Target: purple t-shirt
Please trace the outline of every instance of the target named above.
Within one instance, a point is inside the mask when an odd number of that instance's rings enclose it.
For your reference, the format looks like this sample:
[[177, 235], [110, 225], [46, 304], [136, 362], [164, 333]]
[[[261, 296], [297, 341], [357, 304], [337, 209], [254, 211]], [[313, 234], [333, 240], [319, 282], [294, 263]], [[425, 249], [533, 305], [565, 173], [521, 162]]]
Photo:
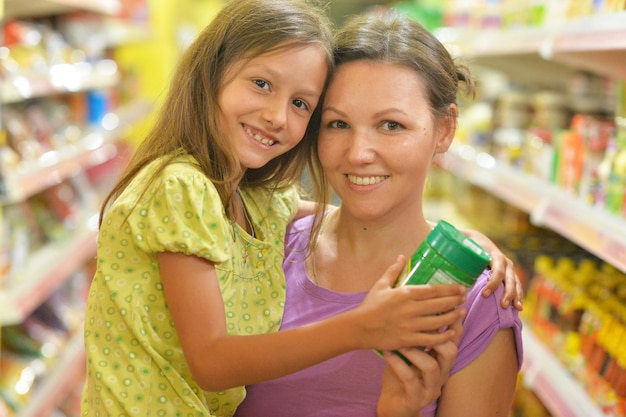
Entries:
[[[382, 375], [386, 362], [370, 349], [344, 354], [296, 373], [267, 382], [248, 386], [246, 398], [236, 412], [235, 417], [293, 417], [322, 416], [326, 417], [377, 416], [376, 407], [381, 388]], [[310, 281], [305, 271], [305, 257], [312, 216], [297, 221], [289, 230], [285, 241], [286, 257], [284, 262], [287, 290], [285, 310], [281, 330], [297, 327], [329, 317], [356, 307], [362, 302], [367, 293], [341, 293], [319, 287]], [[499, 303], [503, 290], [502, 285], [488, 299], [479, 294], [489, 276], [485, 272], [468, 294], [466, 306], [468, 312], [464, 320], [464, 331], [459, 347], [457, 358], [451, 373], [457, 372], [479, 356], [500, 329], [513, 328], [515, 332], [519, 367], [523, 359], [521, 332], [522, 325], [517, 312], [512, 306], [504, 310]], [[423, 417], [435, 416], [436, 402], [422, 411]]]

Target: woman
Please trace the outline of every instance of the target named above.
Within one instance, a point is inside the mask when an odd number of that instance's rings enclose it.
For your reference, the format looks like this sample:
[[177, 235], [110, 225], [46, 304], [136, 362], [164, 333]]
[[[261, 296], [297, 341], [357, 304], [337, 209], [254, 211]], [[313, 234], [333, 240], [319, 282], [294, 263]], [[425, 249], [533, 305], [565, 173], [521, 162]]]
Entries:
[[[468, 93], [473, 95], [474, 87], [468, 68], [456, 63], [437, 39], [417, 23], [399, 16], [357, 16], [337, 34], [335, 49], [336, 71], [327, 89], [322, 108], [320, 129], [311, 169], [316, 187], [322, 196], [330, 194], [323, 185], [328, 181], [341, 201], [340, 206], [325, 216], [307, 217], [296, 222], [286, 238], [287, 257], [284, 264], [287, 281], [287, 298], [281, 331], [355, 308], [398, 253], [410, 257], [433, 227], [425, 220], [422, 206], [424, 186], [433, 156], [447, 151], [454, 137], [458, 110], [456, 101], [459, 84], [464, 83]], [[431, 370], [421, 362], [427, 354], [415, 348], [400, 351], [416, 365], [417, 375], [394, 355], [386, 354], [387, 366], [374, 352], [364, 351], [345, 354], [287, 377], [248, 387], [248, 396], [237, 411], [237, 416], [417, 416], [483, 417], [508, 415], [515, 389], [517, 374], [522, 361], [521, 324], [516, 309], [500, 305], [502, 286], [488, 298], [479, 294], [490, 274], [486, 271], [468, 294], [462, 336], [453, 368], [437, 402], [422, 392], [433, 372], [437, 376], [446, 366], [444, 362], [435, 363]], [[441, 352], [433, 348], [432, 357], [439, 358]]]

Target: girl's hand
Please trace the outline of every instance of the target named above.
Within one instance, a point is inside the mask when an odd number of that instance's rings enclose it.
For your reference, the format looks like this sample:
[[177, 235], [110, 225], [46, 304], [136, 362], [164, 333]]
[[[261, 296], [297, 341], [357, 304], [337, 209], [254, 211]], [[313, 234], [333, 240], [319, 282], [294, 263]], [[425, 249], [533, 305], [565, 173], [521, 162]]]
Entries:
[[491, 275], [482, 293], [486, 297], [492, 294], [499, 285], [504, 281], [505, 289], [501, 304], [506, 309], [511, 303], [512, 300], [516, 310], [523, 311], [523, 287], [521, 281], [516, 273], [514, 263], [488, 238], [483, 234], [477, 231], [470, 229], [460, 229], [462, 233], [474, 240], [486, 250], [492, 258], [491, 267]]
[[458, 352], [457, 344], [463, 331], [460, 320], [451, 327], [456, 331], [454, 339], [445, 343], [434, 346], [427, 351], [415, 348], [403, 349], [399, 351], [411, 362], [412, 366], [408, 365], [398, 356], [390, 352], [385, 352], [384, 355], [387, 365], [383, 375], [381, 394], [378, 401], [377, 410], [379, 417], [421, 417], [420, 410], [438, 399], [441, 394], [442, 387], [447, 381]]
[[382, 278], [377, 281], [360, 306], [352, 310], [354, 323], [358, 323], [360, 330], [356, 335], [361, 348], [371, 348], [381, 350], [396, 350], [402, 348], [422, 346], [432, 346], [448, 342], [454, 335], [454, 331], [449, 327], [456, 321], [463, 317], [466, 311], [462, 306], [466, 299], [466, 289], [460, 285], [411, 285], [394, 288], [395, 280], [405, 264], [405, 258], [401, 255], [395, 264], [388, 268]]

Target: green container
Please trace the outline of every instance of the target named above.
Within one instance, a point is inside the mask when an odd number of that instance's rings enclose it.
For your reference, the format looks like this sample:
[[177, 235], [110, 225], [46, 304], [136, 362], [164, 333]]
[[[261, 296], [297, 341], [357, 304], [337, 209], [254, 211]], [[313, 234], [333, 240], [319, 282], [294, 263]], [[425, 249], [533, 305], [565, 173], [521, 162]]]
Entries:
[[[448, 222], [440, 220], [436, 226], [429, 234], [407, 263], [407, 267], [405, 271], [398, 279], [396, 286], [432, 284], [460, 284], [469, 288], [473, 285], [491, 261], [491, 257], [481, 246], [461, 232]], [[411, 362], [400, 353], [396, 352], [407, 364], [411, 365]], [[382, 356], [381, 350], [376, 352]]]
[[470, 238], [466, 236], [448, 222], [441, 220], [422, 243], [408, 262], [406, 272], [399, 277], [397, 285], [448, 284], [460, 284], [469, 288], [473, 285], [491, 261], [491, 257], [483, 248]]

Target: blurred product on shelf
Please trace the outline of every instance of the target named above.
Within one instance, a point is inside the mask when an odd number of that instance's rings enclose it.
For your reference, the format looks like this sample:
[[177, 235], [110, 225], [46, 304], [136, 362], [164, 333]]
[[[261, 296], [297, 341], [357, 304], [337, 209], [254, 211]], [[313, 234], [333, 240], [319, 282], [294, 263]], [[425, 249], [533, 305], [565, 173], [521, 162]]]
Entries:
[[622, 348], [626, 342], [626, 313], [624, 293], [626, 286], [626, 274], [605, 263], [590, 259], [575, 260], [567, 257], [554, 257], [543, 255], [536, 258], [534, 275], [529, 288], [524, 314], [535, 335], [548, 345], [572, 375], [580, 382], [602, 411], [608, 415], [621, 416], [626, 415], [626, 394], [624, 382], [626, 375], [626, 351]]
[[82, 323], [89, 283], [93, 275], [96, 244], [95, 218], [102, 200], [123, 168], [132, 149], [125, 137], [129, 129], [147, 116], [151, 108], [139, 94], [139, 75], [137, 70], [119, 66], [112, 48], [129, 41], [119, 33], [146, 36], [147, 0], [90, 0], [69, 2], [58, 0], [0, 1], [0, 9], [7, 8], [0, 35], [0, 336], [0, 417], [53, 416], [76, 417], [79, 413], [79, 400], [85, 374]]
[[[565, 22], [588, 16], [622, 11], [626, 8], [624, 0], [577, 0], [573, 1], [557, 0], [536, 0], [532, 1], [504, 0], [476, 1], [466, 0], [424, 1], [432, 9], [438, 4], [440, 13], [430, 12], [436, 16], [440, 15], [444, 26], [461, 27], [469, 29], [512, 28], [524, 27], [557, 26]], [[414, 8], [420, 9], [422, 1], [401, 3], [414, 3]]]
[[[508, 87], [500, 93], [497, 99], [484, 100], [471, 106], [465, 113], [460, 141], [471, 145], [477, 149], [489, 152], [496, 160], [558, 186], [570, 194], [594, 206], [605, 208], [611, 214], [626, 218], [626, 132], [624, 110], [624, 81], [608, 83], [595, 76], [595, 84], [613, 87], [605, 92], [611, 99], [594, 98], [595, 106], [584, 106], [590, 113], [575, 112], [566, 96], [555, 91], [543, 90], [532, 93], [521, 87]], [[610, 113], [600, 104], [611, 101], [613, 108]], [[586, 76], [587, 82], [594, 77]]]
[[80, 333], [81, 319], [84, 307], [84, 300], [76, 295], [76, 288], [86, 288], [88, 284], [88, 277], [85, 273], [79, 272], [35, 310], [21, 323], [3, 327], [1, 335], [2, 351], [0, 358], [0, 399], [10, 411], [2, 416], [11, 416], [33, 400], [39, 387], [45, 382], [46, 378], [55, 368], [58, 360], [74, 335]]

